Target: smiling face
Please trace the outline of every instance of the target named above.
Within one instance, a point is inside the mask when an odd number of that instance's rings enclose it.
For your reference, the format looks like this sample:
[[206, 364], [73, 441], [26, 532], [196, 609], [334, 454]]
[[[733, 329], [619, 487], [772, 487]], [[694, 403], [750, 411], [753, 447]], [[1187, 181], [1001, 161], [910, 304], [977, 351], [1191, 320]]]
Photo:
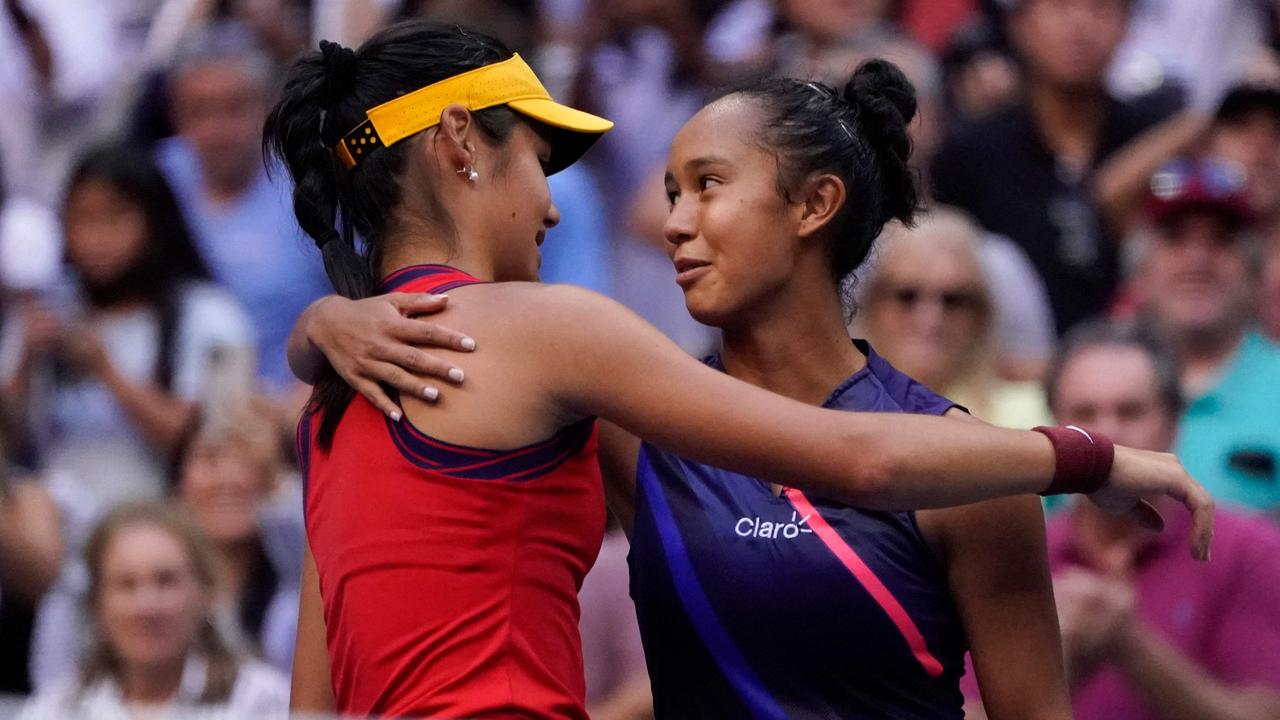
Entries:
[[215, 440], [211, 438], [200, 438], [195, 441], [185, 458], [179, 483], [179, 500], [196, 522], [215, 544], [241, 542], [253, 537], [257, 530], [258, 511], [272, 480], [270, 463], [262, 462], [262, 450], [241, 439]]
[[119, 528], [105, 546], [98, 571], [101, 577], [95, 608], [102, 634], [115, 655], [127, 668], [148, 669], [181, 663], [196, 641], [197, 630], [207, 611], [204, 598], [206, 590], [198, 579], [192, 559], [182, 541], [166, 529], [148, 522], [137, 522]]
[[759, 136], [763, 114], [754, 101], [741, 96], [728, 96], [702, 109], [678, 132], [669, 155], [666, 190], [671, 207], [664, 229], [667, 250], [677, 270], [676, 281], [684, 291], [687, 309], [698, 322], [722, 328], [735, 321], [745, 321], [750, 309], [779, 291], [791, 278], [797, 253], [803, 242], [798, 236], [802, 205], [786, 201], [779, 190], [779, 169], [777, 155], [749, 140]]

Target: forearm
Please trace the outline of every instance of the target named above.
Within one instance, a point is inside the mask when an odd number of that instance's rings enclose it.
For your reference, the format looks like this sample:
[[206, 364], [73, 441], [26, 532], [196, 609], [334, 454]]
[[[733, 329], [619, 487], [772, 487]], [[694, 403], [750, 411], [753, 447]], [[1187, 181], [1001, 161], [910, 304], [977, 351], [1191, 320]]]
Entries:
[[1209, 125], [1209, 118], [1193, 111], [1184, 111], [1151, 129], [1104, 163], [1097, 173], [1094, 188], [1095, 200], [1108, 224], [1117, 235], [1124, 235], [1134, 214], [1148, 190], [1151, 177], [1166, 162], [1188, 151], [1202, 136]]
[[1220, 683], [1148, 629], [1135, 620], [1122, 634], [1115, 652], [1116, 663], [1131, 684], [1158, 715], [1169, 720], [1269, 720], [1280, 716], [1280, 694], [1274, 691], [1233, 688]]
[[1040, 492], [1049, 486], [1055, 472], [1055, 453], [1049, 439], [1038, 433], [995, 428], [980, 424], [902, 413], [853, 413], [815, 408], [734, 379], [698, 362], [628, 311], [566, 289], [543, 291], [555, 298], [544, 313], [561, 321], [520, 328], [544, 346], [553, 347], [539, 372], [570, 409], [566, 416], [593, 415], [608, 419], [636, 435], [693, 460], [744, 473], [866, 508], [891, 510], [948, 507], [1004, 496]]
[[302, 713], [332, 713], [337, 709], [333, 693], [322, 600], [319, 589], [318, 572], [312, 555], [308, 547], [304, 555], [299, 604], [299, 615], [292, 675], [290, 711]]
[[100, 375], [100, 379], [128, 416], [139, 428], [144, 436], [159, 450], [169, 452], [175, 449], [196, 414], [196, 405], [163, 390], [150, 382], [136, 383], [123, 376], [113, 367], [108, 367]]
[[52, 500], [33, 480], [14, 483], [0, 498], [0, 583], [5, 589], [32, 602], [44, 594], [55, 582], [59, 572], [62, 549], [57, 509]]
[[315, 301], [306, 308], [295, 323], [289, 335], [287, 346], [287, 358], [291, 370], [297, 378], [308, 384], [313, 384], [319, 376], [321, 369], [326, 362], [324, 355], [311, 339], [309, 333], [321, 304], [337, 296], [326, 296]]

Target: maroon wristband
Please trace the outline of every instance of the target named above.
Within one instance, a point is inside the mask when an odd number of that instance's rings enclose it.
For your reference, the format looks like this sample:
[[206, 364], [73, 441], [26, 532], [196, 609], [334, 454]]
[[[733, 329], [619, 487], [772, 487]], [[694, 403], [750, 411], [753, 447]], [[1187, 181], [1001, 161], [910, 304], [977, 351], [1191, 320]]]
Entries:
[[1048, 488], [1038, 494], [1044, 496], [1074, 493], [1088, 494], [1098, 490], [1109, 477], [1114, 458], [1114, 443], [1104, 435], [1088, 432], [1075, 426], [1056, 427], [1040, 426], [1032, 429], [1047, 436], [1053, 445], [1055, 453], [1055, 474]]

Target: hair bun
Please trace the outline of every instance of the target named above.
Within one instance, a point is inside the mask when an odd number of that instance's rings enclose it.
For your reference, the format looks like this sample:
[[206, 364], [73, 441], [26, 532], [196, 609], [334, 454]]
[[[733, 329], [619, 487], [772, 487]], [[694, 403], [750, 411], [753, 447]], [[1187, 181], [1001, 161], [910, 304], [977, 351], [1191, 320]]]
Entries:
[[892, 63], [878, 58], [862, 63], [856, 70], [844, 89], [844, 99], [882, 127], [891, 130], [898, 126], [904, 127], [915, 117], [917, 110], [917, 101], [914, 87], [898, 67]]
[[844, 89], [843, 97], [856, 114], [859, 124], [874, 148], [887, 196], [893, 200], [885, 209], [884, 221], [894, 217], [909, 224], [919, 203], [919, 194], [914, 175], [908, 164], [912, 147], [907, 127], [918, 111], [915, 88], [895, 64], [881, 59], [874, 59], [862, 63], [855, 71]]
[[327, 84], [327, 96], [331, 102], [339, 99], [354, 87], [355, 80], [356, 66], [358, 59], [354, 51], [336, 42], [322, 40], [319, 44], [325, 79]]

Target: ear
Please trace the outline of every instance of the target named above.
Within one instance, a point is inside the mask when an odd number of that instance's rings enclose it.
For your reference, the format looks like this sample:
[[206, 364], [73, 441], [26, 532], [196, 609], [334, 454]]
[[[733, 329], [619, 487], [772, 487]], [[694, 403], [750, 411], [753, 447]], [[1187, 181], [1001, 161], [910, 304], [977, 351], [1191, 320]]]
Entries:
[[840, 178], [832, 174], [822, 174], [813, 177], [808, 182], [803, 196], [797, 199], [800, 215], [797, 232], [800, 238], [810, 238], [827, 225], [843, 206], [846, 200], [846, 191], [844, 183]]
[[429, 145], [434, 156], [439, 170], [444, 175], [451, 174], [474, 164], [475, 158], [474, 134], [476, 126], [471, 112], [459, 104], [450, 104], [442, 110], [439, 124], [434, 129]]

